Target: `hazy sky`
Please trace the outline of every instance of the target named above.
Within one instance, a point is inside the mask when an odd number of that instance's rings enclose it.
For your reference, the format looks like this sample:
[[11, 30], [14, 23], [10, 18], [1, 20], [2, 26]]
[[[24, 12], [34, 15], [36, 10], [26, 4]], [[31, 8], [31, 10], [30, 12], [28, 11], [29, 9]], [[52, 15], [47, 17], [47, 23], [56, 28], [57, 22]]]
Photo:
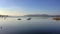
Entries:
[[19, 15], [32, 14], [60, 14], [60, 0], [0, 0], [0, 14], [5, 14], [6, 16], [6, 14], [10, 15], [14, 15], [18, 16]]

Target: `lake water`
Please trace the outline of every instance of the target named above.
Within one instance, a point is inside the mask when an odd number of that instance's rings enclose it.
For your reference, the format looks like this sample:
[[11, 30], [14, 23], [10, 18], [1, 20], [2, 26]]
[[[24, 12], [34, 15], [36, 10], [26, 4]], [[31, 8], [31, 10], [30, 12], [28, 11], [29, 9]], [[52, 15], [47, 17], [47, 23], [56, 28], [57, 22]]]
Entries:
[[[32, 17], [32, 19], [31, 20], [27, 20], [28, 17], [7, 17], [6, 19], [2, 18], [0, 18], [0, 34], [59, 34], [60, 32], [60, 21], [58, 20], [59, 21], [51, 19], [54, 17]], [[19, 18], [23, 19], [21, 20], [16, 20]]]

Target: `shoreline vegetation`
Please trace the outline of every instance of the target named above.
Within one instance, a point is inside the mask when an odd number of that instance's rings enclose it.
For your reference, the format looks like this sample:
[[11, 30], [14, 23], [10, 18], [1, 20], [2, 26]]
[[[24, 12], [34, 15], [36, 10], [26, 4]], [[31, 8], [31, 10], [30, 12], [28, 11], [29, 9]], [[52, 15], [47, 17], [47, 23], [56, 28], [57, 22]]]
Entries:
[[8, 17], [8, 15], [0, 15], [0, 17]]
[[60, 17], [56, 17], [54, 18], [52, 19], [54, 20], [60, 20]]

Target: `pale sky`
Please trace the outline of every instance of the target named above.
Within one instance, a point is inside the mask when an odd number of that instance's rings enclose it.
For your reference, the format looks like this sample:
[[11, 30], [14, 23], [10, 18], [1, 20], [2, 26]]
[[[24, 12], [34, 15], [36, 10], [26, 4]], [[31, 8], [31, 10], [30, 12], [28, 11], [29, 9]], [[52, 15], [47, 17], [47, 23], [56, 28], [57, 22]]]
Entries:
[[0, 0], [0, 14], [9, 15], [19, 16], [27, 14], [60, 14], [60, 0]]

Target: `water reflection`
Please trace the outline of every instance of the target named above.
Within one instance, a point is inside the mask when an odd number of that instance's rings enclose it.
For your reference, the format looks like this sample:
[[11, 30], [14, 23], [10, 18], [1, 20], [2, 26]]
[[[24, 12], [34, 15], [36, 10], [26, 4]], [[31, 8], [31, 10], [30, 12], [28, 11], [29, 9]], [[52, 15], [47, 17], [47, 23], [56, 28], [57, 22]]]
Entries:
[[[1, 21], [0, 26], [0, 30], [1, 28], [0, 33], [3, 34], [38, 34], [38, 33], [43, 34], [47, 34], [51, 33], [49, 34], [55, 33], [59, 33], [60, 31], [60, 21], [51, 20], [53, 19], [50, 17], [45, 17], [47, 18], [43, 17], [44, 18], [40, 17], [39, 18], [35, 17], [33, 19], [33, 16], [31, 20], [26, 20], [27, 18], [25, 17], [19, 17], [23, 20], [18, 20], [20, 21], [16, 20], [19, 18], [15, 17], [17, 18], [12, 18], [8, 17], [4, 20], [3, 21], [1, 17], [0, 19], [0, 23]], [[2, 31], [2, 32], [1, 33], [1, 31]], [[25, 20], [24, 20], [24, 19], [25, 19]]]

